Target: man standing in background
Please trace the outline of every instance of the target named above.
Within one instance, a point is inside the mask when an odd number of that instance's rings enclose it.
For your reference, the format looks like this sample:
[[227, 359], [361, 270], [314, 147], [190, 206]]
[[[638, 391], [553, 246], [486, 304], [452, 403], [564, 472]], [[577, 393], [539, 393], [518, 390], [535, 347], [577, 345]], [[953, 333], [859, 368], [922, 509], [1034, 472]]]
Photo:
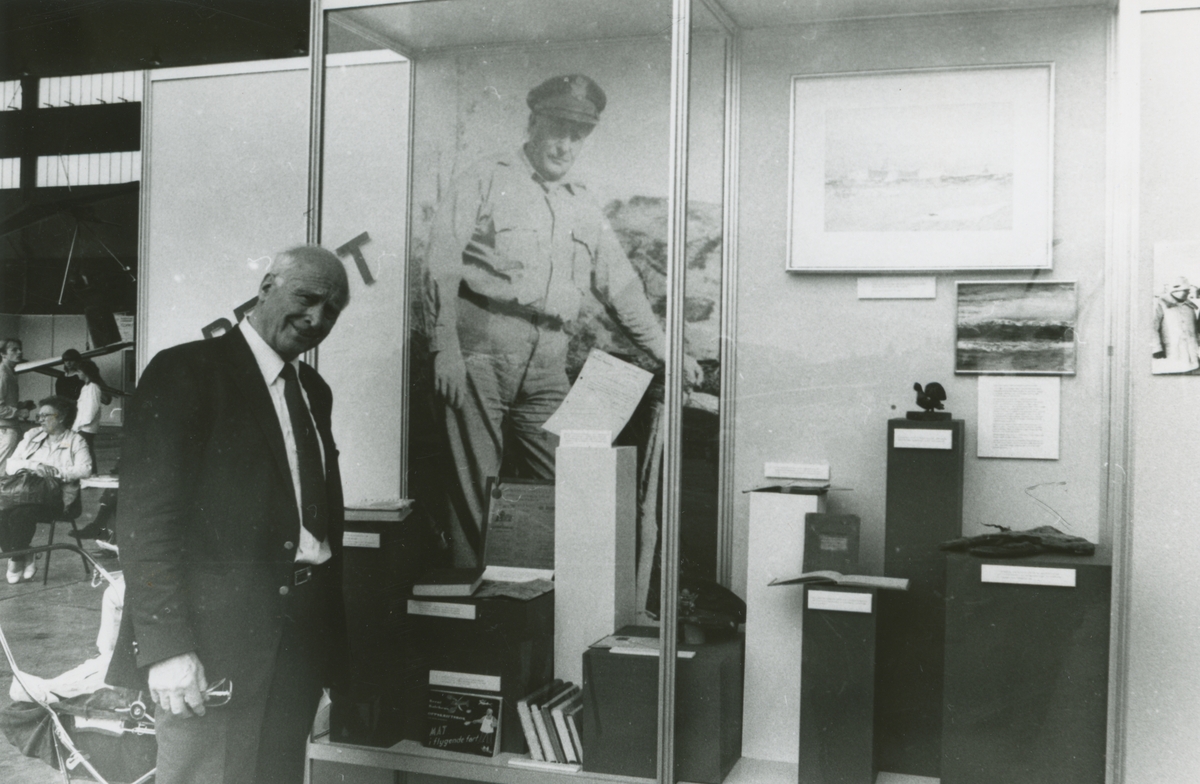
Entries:
[[0, 339], [0, 474], [2, 474], [8, 458], [15, 450], [28, 423], [28, 416], [33, 404], [25, 405], [20, 402], [18, 380], [15, 371], [15, 366], [22, 361], [22, 341], [12, 338]]

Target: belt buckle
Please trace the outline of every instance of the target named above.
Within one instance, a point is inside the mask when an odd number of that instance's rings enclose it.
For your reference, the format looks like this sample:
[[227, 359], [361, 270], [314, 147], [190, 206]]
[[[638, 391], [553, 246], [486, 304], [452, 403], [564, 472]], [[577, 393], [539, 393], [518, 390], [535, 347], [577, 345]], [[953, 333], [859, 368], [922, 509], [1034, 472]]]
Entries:
[[310, 565], [296, 570], [294, 576], [294, 585], [297, 586], [301, 585], [309, 581], [312, 577], [312, 566]]

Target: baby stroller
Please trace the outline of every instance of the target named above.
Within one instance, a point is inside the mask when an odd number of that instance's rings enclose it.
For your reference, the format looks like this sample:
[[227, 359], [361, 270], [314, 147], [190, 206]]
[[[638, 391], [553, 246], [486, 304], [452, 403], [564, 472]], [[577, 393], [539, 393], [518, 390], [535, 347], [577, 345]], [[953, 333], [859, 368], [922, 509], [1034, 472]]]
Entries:
[[70, 784], [74, 772], [103, 784], [145, 784], [153, 779], [156, 749], [152, 703], [140, 693], [104, 686], [103, 680], [115, 638], [123, 581], [101, 567], [89, 554], [75, 545], [61, 543], [4, 554], [9, 555], [29, 555], [59, 549], [74, 551], [87, 560], [93, 569], [93, 587], [107, 581], [101, 633], [97, 642], [102, 655], [54, 679], [45, 680], [20, 671], [8, 642], [0, 628], [0, 642], [13, 674], [13, 704], [0, 711], [0, 724], [11, 742], [27, 755], [39, 757], [60, 771], [64, 784]]

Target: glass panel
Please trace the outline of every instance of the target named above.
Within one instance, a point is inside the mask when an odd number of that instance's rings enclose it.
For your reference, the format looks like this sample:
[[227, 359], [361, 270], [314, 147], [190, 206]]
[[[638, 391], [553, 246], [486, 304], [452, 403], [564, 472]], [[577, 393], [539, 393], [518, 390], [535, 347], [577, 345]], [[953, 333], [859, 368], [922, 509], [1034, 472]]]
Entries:
[[383, 391], [403, 389], [406, 278], [405, 257], [406, 238], [409, 63], [400, 55], [342, 25], [332, 15], [328, 30], [324, 134], [322, 243], [342, 256], [350, 276], [352, 302], [319, 352], [321, 371], [334, 385], [338, 403], [334, 415], [343, 462], [355, 468], [342, 477], [348, 508], [396, 508], [402, 496], [402, 466], [403, 408]]
[[[623, 640], [624, 647], [656, 646], [654, 618], [644, 610], [656, 547], [661, 449], [652, 409], [661, 396], [664, 334], [671, 70], [671, 3], [623, 0], [561, 12], [544, 0], [481, 4], [434, 0], [327, 13], [323, 242], [331, 247], [368, 232], [372, 243], [361, 247], [377, 283], [354, 280], [353, 329], [338, 328], [348, 344], [321, 352], [322, 371], [334, 361], [379, 399], [379, 390], [396, 389], [389, 412], [364, 396], [347, 415], [374, 451], [359, 456], [363, 500], [402, 449], [402, 483], [417, 510], [405, 526], [414, 551], [388, 580], [403, 593], [433, 568], [497, 565], [553, 569], [553, 591], [525, 600], [442, 597], [430, 604], [396, 603], [415, 643], [412, 660], [384, 664], [405, 696], [401, 751], [419, 753], [422, 744], [452, 749], [448, 691], [500, 696], [501, 750], [546, 757], [540, 737], [530, 746], [516, 703], [556, 677], [582, 688], [584, 656], [595, 656], [592, 702], [609, 727], [626, 727], [626, 734], [595, 734], [588, 771], [655, 776], [658, 659], [588, 647], [628, 625], [647, 624], [643, 640]], [[565, 444], [544, 428], [597, 350], [593, 364], [653, 389], [624, 394], [631, 423], [586, 407]], [[404, 56], [412, 81], [359, 79], [337, 58], [362, 58], [381, 46]], [[409, 120], [378, 118], [402, 92]], [[576, 751], [555, 734], [550, 749], [569, 763]], [[446, 627], [445, 612], [491, 620]], [[370, 326], [373, 355], [363, 363], [362, 332]], [[391, 437], [392, 416], [405, 416], [402, 438]], [[371, 688], [363, 683], [349, 703], [369, 701]], [[380, 626], [392, 635], [397, 624], [381, 609]], [[391, 240], [408, 222], [399, 252]], [[411, 170], [393, 160], [399, 151], [411, 162]], [[394, 384], [400, 366], [409, 374]]]

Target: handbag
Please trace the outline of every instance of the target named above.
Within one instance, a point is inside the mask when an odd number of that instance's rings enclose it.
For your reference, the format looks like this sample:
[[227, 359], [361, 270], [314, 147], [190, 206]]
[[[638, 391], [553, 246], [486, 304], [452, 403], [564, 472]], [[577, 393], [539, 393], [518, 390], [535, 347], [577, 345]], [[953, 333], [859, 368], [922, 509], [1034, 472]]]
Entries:
[[62, 482], [56, 478], [43, 476], [27, 469], [21, 469], [16, 473], [0, 477], [0, 511], [5, 511], [19, 506], [34, 505], [46, 506], [56, 511], [62, 511]]

